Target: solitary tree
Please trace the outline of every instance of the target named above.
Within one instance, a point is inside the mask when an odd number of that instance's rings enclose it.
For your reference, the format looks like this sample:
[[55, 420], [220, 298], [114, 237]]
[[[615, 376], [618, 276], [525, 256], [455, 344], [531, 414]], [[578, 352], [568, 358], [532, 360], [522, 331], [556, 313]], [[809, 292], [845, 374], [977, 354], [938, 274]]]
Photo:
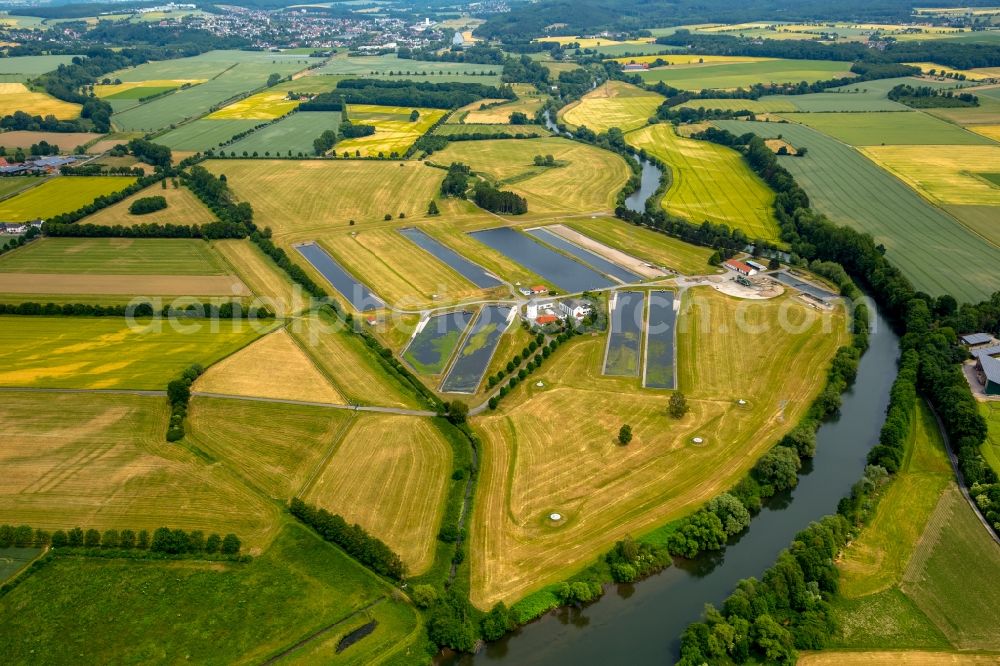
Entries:
[[428, 207], [427, 212], [428, 216], [435, 216], [439, 215], [439, 210], [437, 205], [435, 201], [431, 200]]
[[681, 391], [677, 391], [670, 397], [668, 410], [670, 415], [671, 416], [676, 419], [682, 418], [689, 410], [685, 395]]
[[631, 441], [633, 436], [631, 426], [625, 423], [620, 429], [618, 436], [618, 440], [621, 445], [628, 445]]

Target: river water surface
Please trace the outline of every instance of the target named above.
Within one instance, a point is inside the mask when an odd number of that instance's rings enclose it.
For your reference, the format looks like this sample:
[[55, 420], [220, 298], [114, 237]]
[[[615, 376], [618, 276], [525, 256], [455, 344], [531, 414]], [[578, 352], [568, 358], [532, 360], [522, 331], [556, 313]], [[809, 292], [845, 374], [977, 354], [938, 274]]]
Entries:
[[806, 467], [795, 490], [774, 500], [755, 517], [748, 531], [723, 553], [674, 566], [638, 584], [612, 586], [601, 600], [583, 609], [561, 609], [548, 614], [473, 655], [450, 663], [475, 664], [502, 662], [513, 665], [551, 664], [579, 666], [604, 666], [613, 662], [634, 665], [673, 663], [679, 654], [679, 637], [688, 624], [700, 618], [705, 603], [719, 604], [731, 593], [740, 579], [759, 576], [807, 524], [835, 511], [838, 502], [861, 476], [867, 452], [877, 441], [896, 368], [899, 341], [880, 316], [873, 323], [870, 348], [862, 358], [854, 388], [844, 395], [840, 419], [823, 424], [817, 434], [818, 446], [814, 461]]

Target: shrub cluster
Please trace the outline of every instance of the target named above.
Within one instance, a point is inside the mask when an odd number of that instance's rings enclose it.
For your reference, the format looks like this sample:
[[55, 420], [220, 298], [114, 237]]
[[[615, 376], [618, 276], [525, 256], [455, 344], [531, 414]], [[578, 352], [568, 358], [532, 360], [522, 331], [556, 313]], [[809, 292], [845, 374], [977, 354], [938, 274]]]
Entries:
[[373, 135], [376, 130], [375, 126], [364, 124], [354, 124], [349, 120], [345, 120], [338, 129], [340, 136], [344, 138], [358, 138]]
[[491, 212], [512, 215], [520, 215], [528, 212], [528, 205], [526, 199], [513, 192], [499, 190], [491, 184], [485, 181], [479, 181], [474, 188], [473, 200], [480, 207]]
[[132, 202], [129, 207], [129, 213], [135, 215], [143, 215], [162, 210], [167, 208], [167, 202], [165, 197], [158, 195], [157, 196], [143, 197]]
[[405, 578], [406, 568], [400, 557], [383, 542], [367, 533], [363, 528], [356, 524], [350, 525], [339, 515], [331, 513], [324, 509], [309, 505], [297, 498], [293, 498], [290, 505], [290, 513], [304, 523], [314, 529], [326, 540], [342, 548], [350, 555], [379, 574], [401, 581]]
[[168, 442], [174, 442], [183, 438], [185, 433], [184, 424], [191, 393], [190, 388], [193, 383], [205, 370], [199, 365], [195, 364], [189, 367], [177, 378], [169, 382], [167, 386], [167, 395], [171, 408], [171, 413], [166, 438]]

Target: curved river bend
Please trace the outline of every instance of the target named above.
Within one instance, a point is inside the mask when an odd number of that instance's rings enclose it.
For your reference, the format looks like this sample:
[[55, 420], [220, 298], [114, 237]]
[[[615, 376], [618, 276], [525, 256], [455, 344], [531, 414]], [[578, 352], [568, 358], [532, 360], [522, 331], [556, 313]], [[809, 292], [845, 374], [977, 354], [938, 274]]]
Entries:
[[861, 360], [855, 387], [844, 395], [840, 419], [824, 423], [817, 434], [817, 452], [812, 464], [807, 464], [795, 490], [771, 501], [754, 519], [748, 531], [724, 552], [672, 567], [638, 584], [612, 586], [599, 601], [582, 609], [559, 609], [516, 631], [475, 655], [467, 655], [450, 663], [467, 664], [505, 663], [513, 665], [547, 665], [598, 666], [625, 661], [631, 665], [672, 663], [678, 656], [680, 635], [689, 623], [700, 619], [705, 603], [720, 604], [732, 591], [740, 579], [759, 576], [790, 543], [795, 534], [811, 522], [835, 511], [838, 502], [861, 476], [867, 452], [877, 441], [896, 370], [898, 339], [879, 315], [872, 325], [871, 346]]

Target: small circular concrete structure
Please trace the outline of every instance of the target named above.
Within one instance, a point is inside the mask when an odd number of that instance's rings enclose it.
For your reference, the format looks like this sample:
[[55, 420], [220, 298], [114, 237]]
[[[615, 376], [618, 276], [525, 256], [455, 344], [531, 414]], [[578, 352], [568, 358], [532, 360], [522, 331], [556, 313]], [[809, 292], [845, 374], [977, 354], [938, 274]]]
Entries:
[[693, 437], [692, 442], [696, 444], [701, 444], [704, 442], [703, 438], [699, 437]]
[[545, 386], [544, 385], [542, 381], [538, 381], [535, 386], [541, 388]]
[[746, 400], [742, 399], [741, 398], [738, 402], [738, 403], [740, 406], [744, 406], [747, 404]]
[[561, 514], [557, 513], [553, 513], [548, 517], [553, 521], [560, 521], [562, 518]]

